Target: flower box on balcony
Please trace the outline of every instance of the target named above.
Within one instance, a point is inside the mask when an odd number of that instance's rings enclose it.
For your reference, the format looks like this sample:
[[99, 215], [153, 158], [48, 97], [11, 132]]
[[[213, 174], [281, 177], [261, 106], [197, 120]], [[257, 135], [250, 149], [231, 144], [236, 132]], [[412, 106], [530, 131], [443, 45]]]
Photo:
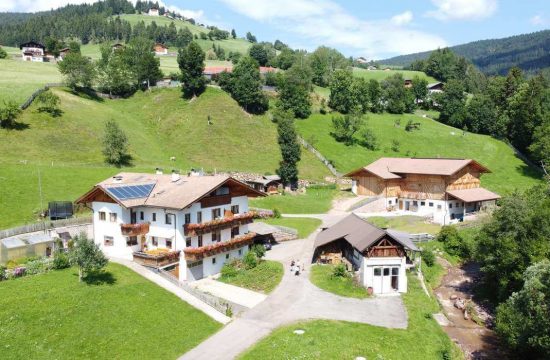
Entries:
[[235, 249], [239, 248], [252, 243], [256, 234], [251, 232], [234, 238], [228, 241], [216, 243], [211, 244], [200, 247], [189, 247], [184, 249], [185, 259], [191, 261], [195, 261], [200, 260], [204, 258]]
[[184, 232], [186, 236], [195, 236], [240, 225], [252, 223], [254, 218], [256, 217], [256, 213], [251, 211], [246, 213], [227, 216], [223, 218], [201, 223], [192, 223], [184, 225]]
[[150, 224], [148, 223], [140, 223], [136, 224], [121, 224], [121, 232], [123, 236], [135, 236], [144, 235], [148, 233], [149, 231]]
[[179, 261], [180, 251], [169, 251], [161, 253], [154, 254], [140, 251], [141, 252], [133, 252], [133, 261], [144, 266], [157, 268], [168, 265], [176, 263]]

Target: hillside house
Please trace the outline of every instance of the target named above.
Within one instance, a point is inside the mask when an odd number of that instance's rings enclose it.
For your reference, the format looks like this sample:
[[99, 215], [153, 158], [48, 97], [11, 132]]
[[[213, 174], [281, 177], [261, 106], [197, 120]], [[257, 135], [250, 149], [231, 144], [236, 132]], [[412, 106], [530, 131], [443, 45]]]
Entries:
[[314, 248], [314, 261], [321, 263], [343, 263], [348, 265], [358, 276], [360, 284], [368, 288], [372, 288], [374, 294], [401, 293], [407, 292], [407, 279], [406, 270], [413, 266], [413, 261], [415, 254], [418, 250], [407, 234], [390, 230], [382, 230], [362, 219], [355, 214], [351, 214], [332, 226], [320, 232], [315, 239]]
[[412, 88], [413, 84], [413, 80], [408, 78], [404, 79], [404, 87], [407, 88]]
[[282, 187], [281, 178], [277, 175], [266, 175], [256, 179], [251, 180], [247, 180], [246, 183], [255, 189], [269, 194], [273, 194], [278, 193], [278, 190]]
[[168, 53], [168, 47], [163, 44], [159, 43], [156, 43], [153, 48], [154, 51], [156, 55], [167, 55]]
[[368, 63], [368, 60], [364, 57], [361, 56], [361, 57], [356, 58], [356, 62], [360, 64], [363, 64]]
[[59, 60], [63, 60], [70, 51], [70, 49], [68, 48], [64, 48], [59, 51]]
[[254, 233], [248, 232], [248, 224], [253, 221], [254, 213], [248, 211], [248, 197], [266, 196], [264, 193], [255, 190], [241, 182], [226, 176], [181, 176], [175, 172], [171, 174], [122, 173], [99, 183], [76, 201], [80, 204], [85, 204], [93, 210], [94, 241], [109, 256], [129, 259], [146, 266], [170, 271], [182, 281], [191, 281], [219, 273], [225, 262], [233, 258], [242, 258], [254, 240]]
[[400, 211], [421, 216], [431, 216], [434, 222], [445, 224], [463, 220], [483, 208], [493, 206], [500, 196], [480, 186], [480, 176], [491, 171], [476, 161], [469, 159], [411, 158], [381, 158], [366, 166], [351, 172], [345, 175], [352, 179], [352, 190], [355, 194], [368, 196], [374, 198], [370, 206], [372, 211]]
[[150, 16], [157, 16], [161, 15], [159, 13], [159, 9], [155, 7], [153, 7], [149, 9], [148, 14]]
[[441, 82], [436, 82], [434, 83], [430, 83], [427, 85], [428, 93], [431, 94], [435, 93], [439, 93], [443, 92], [443, 90], [444, 84]]
[[22, 54], [22, 58], [24, 61], [43, 62], [45, 53], [45, 46], [37, 42], [32, 41], [30, 42], [24, 43], [20, 45], [20, 49]]
[[118, 43], [116, 43], [111, 46], [112, 50], [113, 51], [117, 50], [122, 49], [124, 48], [124, 44]]

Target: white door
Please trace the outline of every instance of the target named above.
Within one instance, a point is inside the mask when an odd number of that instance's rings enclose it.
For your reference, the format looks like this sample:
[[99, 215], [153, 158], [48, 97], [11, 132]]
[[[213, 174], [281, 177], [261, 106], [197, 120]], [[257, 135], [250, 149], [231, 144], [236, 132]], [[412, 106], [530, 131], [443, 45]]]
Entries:
[[382, 292], [380, 293], [386, 293], [391, 292], [391, 268], [389, 267], [385, 267], [383, 268], [382, 285]]
[[394, 292], [398, 291], [399, 275], [399, 267], [391, 266], [384, 267], [380, 266], [373, 268], [373, 292], [376, 294], [381, 294]]
[[383, 268], [381, 267], [374, 267], [373, 272], [373, 293], [377, 294], [382, 293], [382, 287], [383, 281], [382, 272]]

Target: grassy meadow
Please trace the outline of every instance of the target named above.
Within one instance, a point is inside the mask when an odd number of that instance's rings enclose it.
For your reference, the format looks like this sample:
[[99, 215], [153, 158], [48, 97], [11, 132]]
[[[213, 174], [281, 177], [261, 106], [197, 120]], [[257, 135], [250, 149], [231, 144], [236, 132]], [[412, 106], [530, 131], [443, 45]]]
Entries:
[[[435, 299], [427, 297], [423, 291], [417, 278], [410, 274], [408, 290], [402, 297], [408, 313], [408, 329], [389, 329], [365, 324], [326, 320], [304, 321], [278, 328], [239, 357], [242, 359], [354, 359], [360, 356], [370, 359], [403, 359], [418, 360], [463, 359], [462, 354], [432, 317], [432, 313], [439, 312], [439, 307]], [[302, 335], [297, 335], [292, 332], [297, 329], [302, 329], [306, 332]]]
[[333, 276], [334, 265], [313, 265], [311, 269], [310, 279], [313, 284], [323, 290], [345, 297], [350, 297], [363, 299], [369, 296], [365, 287], [355, 284], [352, 277], [337, 277]]
[[318, 219], [314, 218], [283, 217], [279, 218], [273, 218], [261, 220], [267, 224], [285, 226], [298, 230], [298, 238], [303, 239], [307, 238], [311, 233], [321, 225], [322, 221]]
[[278, 209], [281, 213], [294, 214], [314, 214], [325, 213], [329, 211], [331, 207], [333, 198], [339, 193], [338, 190], [330, 188], [308, 188], [305, 194], [288, 194], [276, 195], [260, 198], [251, 199], [249, 206], [266, 209]]
[[[179, 89], [160, 89], [149, 92], [139, 92], [131, 98], [118, 100], [91, 99], [84, 96], [77, 96], [62, 88], [57, 88], [52, 91], [60, 97], [62, 116], [54, 118], [47, 114], [38, 112], [35, 103], [22, 113], [18, 121], [24, 129], [20, 130], [0, 129], [0, 136], [4, 141], [0, 142], [0, 229], [35, 220], [41, 206], [38, 185], [38, 170], [40, 169], [43, 197], [43, 208], [51, 200], [74, 200], [96, 183], [120, 171], [152, 171], [158, 166], [168, 171], [175, 169], [203, 168], [208, 171], [249, 171], [259, 173], [274, 173], [280, 160], [280, 154], [275, 125], [265, 116], [252, 116], [247, 114], [223, 91], [211, 88], [193, 102], [182, 100]], [[133, 158], [133, 167], [121, 169], [106, 166], [103, 161], [101, 140], [104, 124], [107, 119], [115, 119], [129, 138], [130, 152]], [[299, 166], [300, 176], [307, 179], [320, 180], [329, 175], [328, 170], [310, 153], [304, 150]], [[207, 124], [207, 115], [211, 115], [212, 125]], [[175, 155], [176, 161], [168, 160]]]
[[222, 275], [218, 280], [222, 282], [255, 291], [267, 294], [273, 291], [280, 282], [284, 273], [283, 265], [279, 262], [275, 261], [263, 260], [255, 267], [248, 270], [240, 268], [235, 276], [228, 276]]
[[[2, 359], [103, 359], [115, 357], [119, 359], [174, 359], [194, 347], [219, 329], [221, 325], [172, 294], [121, 265], [109, 264], [105, 273], [93, 278], [91, 283], [79, 283], [77, 269], [73, 268], [1, 282], [0, 287], [0, 337]], [[170, 336], [163, 336], [162, 340], [151, 338], [155, 334], [163, 334], [170, 328]]]
[[405, 79], [412, 79], [416, 76], [426, 79], [429, 83], [438, 81], [432, 77], [427, 75], [423, 72], [419, 71], [403, 70], [369, 70], [361, 68], [354, 67], [353, 72], [354, 76], [363, 78], [367, 80], [373, 79], [379, 81], [381, 81], [397, 73], [401, 73]]
[[[382, 114], [367, 114], [367, 126], [373, 131], [379, 143], [379, 148], [373, 151], [359, 145], [348, 146], [335, 140], [330, 134], [332, 130], [331, 118], [333, 114], [315, 114], [304, 120], [297, 121], [296, 126], [299, 133], [328, 159], [332, 162], [339, 171], [345, 173], [366, 165], [382, 157], [402, 157], [406, 156], [431, 157], [473, 158], [489, 168], [493, 172], [482, 176], [482, 186], [501, 194], [509, 193], [516, 189], [524, 189], [540, 182], [540, 174], [530, 167], [514, 154], [513, 150], [502, 141], [497, 140], [489, 136], [470, 133], [442, 124], [429, 118], [425, 118], [412, 114], [396, 115], [384, 113]], [[404, 129], [408, 119], [420, 124], [420, 129], [409, 132]], [[400, 143], [398, 151], [392, 150], [392, 140], [396, 140]], [[400, 126], [395, 125], [396, 120], [400, 120]]]
[[434, 235], [438, 233], [441, 227], [440, 225], [426, 222], [425, 218], [419, 216], [404, 215], [406, 216], [388, 217], [368, 217], [366, 220], [376, 226], [383, 228], [387, 228], [410, 233], [428, 233]]

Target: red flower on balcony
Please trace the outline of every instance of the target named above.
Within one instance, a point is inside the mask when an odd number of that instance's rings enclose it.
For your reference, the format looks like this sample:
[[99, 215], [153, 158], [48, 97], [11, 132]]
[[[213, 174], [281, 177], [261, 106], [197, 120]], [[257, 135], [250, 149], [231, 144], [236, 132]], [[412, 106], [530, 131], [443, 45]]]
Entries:
[[183, 249], [187, 260], [199, 260], [206, 257], [231, 250], [252, 243], [256, 234], [256, 233], [251, 232], [244, 235], [233, 238], [228, 241], [216, 243], [211, 244], [200, 247], [190, 247]]
[[140, 223], [136, 224], [121, 224], [121, 232], [123, 236], [135, 236], [144, 235], [148, 233], [149, 231], [150, 224], [148, 223]]
[[185, 235], [190, 236], [195, 236], [221, 229], [228, 228], [233, 226], [242, 225], [250, 223], [257, 217], [257, 212], [251, 211], [246, 213], [227, 216], [223, 218], [201, 223], [192, 223], [184, 225], [184, 229]]

